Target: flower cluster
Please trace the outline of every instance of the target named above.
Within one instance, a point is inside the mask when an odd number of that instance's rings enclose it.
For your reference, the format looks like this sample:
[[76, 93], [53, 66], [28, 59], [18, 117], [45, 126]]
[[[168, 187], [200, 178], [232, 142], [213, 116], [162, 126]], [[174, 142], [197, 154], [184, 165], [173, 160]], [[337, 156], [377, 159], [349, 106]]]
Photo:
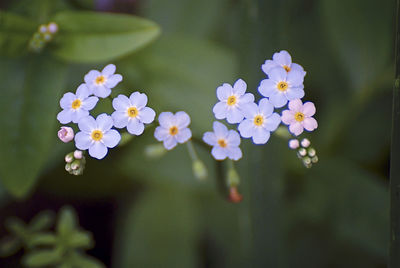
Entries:
[[308, 168], [311, 168], [313, 163], [314, 164], [318, 162], [318, 157], [314, 148], [310, 146], [312, 144], [311, 143], [308, 139], [304, 138], [300, 143], [298, 139], [291, 139], [289, 142], [289, 148], [294, 149], [292, 150], [297, 150], [297, 154], [298, 158], [302, 160], [303, 165]]
[[49, 23], [40, 25], [37, 32], [33, 35], [29, 43], [29, 48], [34, 51], [36, 52], [40, 52], [44, 47], [46, 43], [50, 42], [58, 31], [58, 26], [55, 22], [51, 22]]

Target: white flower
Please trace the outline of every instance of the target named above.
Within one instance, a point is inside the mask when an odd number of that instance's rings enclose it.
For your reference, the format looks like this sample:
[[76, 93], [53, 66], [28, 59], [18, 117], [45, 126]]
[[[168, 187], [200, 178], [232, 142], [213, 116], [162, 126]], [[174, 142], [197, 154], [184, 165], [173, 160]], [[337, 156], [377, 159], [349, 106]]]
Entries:
[[296, 99], [289, 102], [289, 109], [282, 112], [282, 122], [287, 125], [289, 125], [290, 132], [297, 136], [301, 134], [305, 128], [308, 131], [312, 131], [318, 127], [317, 121], [312, 117], [316, 111], [315, 105], [311, 102], [307, 102], [303, 104], [300, 99]]
[[135, 135], [141, 135], [144, 130], [144, 124], [148, 124], [154, 121], [155, 113], [153, 109], [146, 107], [147, 103], [147, 97], [145, 93], [133, 92], [129, 98], [124, 95], [119, 95], [118, 97], [114, 98], [112, 104], [115, 110], [112, 115], [114, 122], [114, 126], [118, 128], [122, 128], [127, 127], [128, 133]]
[[213, 122], [213, 128], [214, 132], [208, 132], [204, 133], [203, 137], [203, 141], [214, 147], [211, 152], [213, 156], [216, 160], [223, 160], [227, 158], [237, 161], [242, 157], [242, 152], [239, 146], [241, 141], [240, 136], [237, 131], [233, 130], [229, 130], [225, 125], [217, 121]]
[[163, 112], [159, 115], [158, 120], [160, 124], [156, 129], [154, 134], [155, 138], [159, 141], [163, 141], [163, 144], [166, 149], [169, 150], [173, 149], [178, 143], [184, 143], [190, 139], [192, 135], [191, 131], [188, 127], [190, 123], [190, 118], [188, 114], [182, 111], [175, 113], [167, 112]]
[[65, 143], [67, 143], [74, 139], [74, 131], [71, 127], [67, 127], [63, 126], [63, 128], [62, 126], [58, 132], [58, 135], [59, 139]]
[[300, 71], [294, 70], [286, 72], [284, 68], [280, 67], [276, 67], [269, 71], [269, 78], [262, 80], [258, 88], [258, 92], [265, 97], [268, 97], [271, 103], [277, 108], [283, 107], [288, 101], [304, 97], [304, 89], [303, 81], [304, 77]]
[[263, 70], [265, 74], [269, 75], [269, 73], [273, 68], [278, 67], [282, 67], [288, 72], [292, 71], [293, 70], [299, 71], [303, 76], [304, 77], [306, 73], [303, 68], [303, 67], [298, 64], [294, 63], [292, 63], [292, 59], [290, 55], [287, 51], [283, 50], [282, 51], [275, 53], [274, 52], [273, 59], [271, 60], [266, 60], [264, 64], [262, 66], [262, 70]]
[[113, 125], [112, 117], [104, 113], [99, 115], [95, 120], [92, 116], [88, 116], [81, 119], [78, 124], [79, 128], [81, 131], [76, 134], [75, 139], [75, 143], [77, 148], [81, 150], [85, 150], [89, 149], [89, 155], [95, 158], [100, 159], [104, 158], [108, 151], [108, 148], [112, 148], [116, 146], [121, 140], [121, 136], [117, 130], [111, 129]]
[[104, 98], [108, 97], [111, 93], [111, 89], [115, 87], [118, 83], [122, 81], [122, 76], [119, 74], [114, 74], [116, 70], [116, 66], [114, 64], [110, 64], [105, 66], [103, 70], [100, 72], [96, 70], [92, 70], [87, 73], [84, 78], [85, 83], [86, 83], [93, 94], [99, 97]]
[[78, 88], [75, 94], [69, 92], [64, 94], [60, 101], [60, 105], [63, 110], [59, 113], [58, 113], [57, 117], [58, 121], [62, 124], [66, 124], [70, 122], [77, 123], [82, 118], [89, 115], [89, 111], [93, 109], [96, 105], [98, 101], [98, 98], [93, 96], [89, 97], [90, 93], [88, 88], [85, 84], [81, 84]]
[[217, 97], [219, 101], [213, 108], [213, 112], [217, 119], [227, 119], [228, 123], [232, 124], [241, 122], [244, 117], [241, 110], [241, 107], [246, 104], [254, 101], [254, 96], [250, 93], [245, 93], [247, 86], [245, 82], [241, 78], [235, 82], [233, 88], [229, 83], [225, 83], [217, 88]]
[[275, 131], [279, 125], [281, 121], [279, 114], [273, 112], [274, 108], [267, 98], [264, 98], [259, 101], [259, 105], [252, 103], [248, 104], [242, 109], [246, 119], [241, 122], [238, 127], [241, 137], [248, 138], [252, 137], [253, 142], [256, 144], [265, 144], [269, 140], [270, 136], [270, 132]]

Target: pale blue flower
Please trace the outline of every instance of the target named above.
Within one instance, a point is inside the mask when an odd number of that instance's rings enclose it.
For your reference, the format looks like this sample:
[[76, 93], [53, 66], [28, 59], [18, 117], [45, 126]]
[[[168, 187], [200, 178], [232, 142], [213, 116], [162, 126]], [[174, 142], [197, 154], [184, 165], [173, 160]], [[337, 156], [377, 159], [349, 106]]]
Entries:
[[89, 155], [95, 158], [100, 159], [104, 158], [108, 152], [108, 148], [112, 148], [116, 146], [120, 141], [121, 137], [120, 133], [116, 130], [112, 129], [113, 123], [112, 117], [104, 113], [99, 115], [95, 120], [92, 116], [88, 116], [81, 119], [78, 124], [80, 131], [75, 136], [75, 143], [77, 148], [81, 150], [89, 150]]
[[255, 144], [264, 144], [268, 141], [270, 137], [270, 133], [276, 130], [279, 125], [281, 121], [280, 115], [274, 112], [274, 107], [267, 98], [264, 98], [259, 101], [259, 105], [253, 103], [246, 105], [243, 111], [245, 118], [239, 125], [238, 128], [241, 136], [245, 138], [251, 138]]
[[89, 111], [93, 109], [96, 105], [98, 101], [98, 98], [93, 96], [89, 97], [90, 93], [88, 88], [85, 84], [81, 84], [78, 88], [75, 94], [69, 92], [64, 94], [60, 101], [60, 105], [63, 110], [58, 113], [57, 117], [58, 121], [62, 124], [66, 124], [71, 122], [76, 123], [82, 118], [89, 115]]
[[217, 88], [217, 97], [219, 101], [213, 108], [213, 112], [217, 119], [227, 119], [227, 122], [232, 124], [241, 122], [244, 117], [241, 110], [241, 107], [246, 104], [254, 101], [254, 96], [250, 93], [245, 93], [247, 86], [245, 82], [241, 78], [235, 82], [233, 88], [229, 83], [225, 83]]
[[144, 124], [148, 124], [154, 121], [155, 116], [155, 112], [152, 108], [146, 107], [148, 100], [146, 94], [137, 92], [133, 92], [129, 98], [124, 95], [118, 95], [118, 97], [114, 98], [112, 104], [115, 110], [112, 115], [114, 122], [114, 126], [118, 128], [122, 128], [127, 127], [128, 133], [135, 135], [141, 135], [144, 130]]
[[178, 143], [184, 143], [189, 140], [192, 136], [192, 132], [188, 127], [190, 123], [190, 118], [188, 114], [182, 111], [175, 113], [167, 112], [163, 112], [159, 115], [158, 120], [160, 124], [156, 129], [154, 134], [155, 138], [159, 141], [163, 141], [163, 144], [166, 149], [169, 150], [173, 149]]
[[101, 98], [107, 98], [111, 93], [111, 89], [115, 87], [118, 83], [122, 81], [122, 76], [119, 74], [114, 74], [116, 70], [116, 66], [114, 64], [110, 64], [105, 66], [103, 70], [100, 72], [96, 70], [91, 70], [85, 75], [84, 80], [87, 85], [91, 91], [91, 93]]
[[284, 68], [280, 67], [276, 67], [269, 71], [269, 78], [262, 80], [258, 88], [258, 92], [265, 97], [268, 97], [271, 103], [277, 108], [283, 107], [288, 101], [296, 99], [301, 99], [304, 95], [304, 89], [303, 81], [304, 77], [302, 73], [296, 70], [293, 70], [287, 73]]
[[307, 74], [306, 73], [303, 68], [303, 67], [298, 64], [292, 62], [292, 59], [290, 55], [287, 51], [283, 50], [282, 51], [274, 53], [273, 58], [272, 60], [266, 60], [264, 64], [262, 66], [262, 70], [263, 70], [265, 74], [269, 75], [269, 73], [273, 68], [278, 67], [282, 67], [288, 72], [292, 71], [293, 70], [300, 71], [298, 72], [302, 73], [303, 77]]
[[233, 130], [229, 130], [225, 125], [217, 121], [213, 122], [213, 132], [208, 132], [204, 133], [203, 137], [203, 141], [212, 146], [213, 146], [211, 153], [216, 160], [223, 160], [227, 158], [237, 161], [242, 157], [242, 152], [239, 146], [241, 141], [240, 136], [237, 131]]

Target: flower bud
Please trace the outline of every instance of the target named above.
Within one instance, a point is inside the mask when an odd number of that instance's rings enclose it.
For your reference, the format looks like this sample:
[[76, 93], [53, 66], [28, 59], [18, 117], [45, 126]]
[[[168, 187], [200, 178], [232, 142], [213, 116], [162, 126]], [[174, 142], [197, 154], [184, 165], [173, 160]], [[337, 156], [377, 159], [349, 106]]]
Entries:
[[71, 164], [69, 163], [68, 162], [65, 166], [65, 170], [68, 172], [69, 172], [73, 169], [71, 169]]
[[316, 150], [313, 148], [309, 148], [308, 151], [308, 156], [313, 157], [316, 155]]
[[201, 180], [205, 179], [208, 175], [207, 169], [202, 161], [198, 160], [197, 160], [193, 162], [192, 166], [193, 172], [196, 178], [200, 179]]
[[77, 159], [82, 159], [83, 155], [83, 152], [79, 150], [75, 150], [73, 154], [74, 158]]
[[80, 166], [80, 161], [78, 160], [74, 160], [71, 164], [71, 169], [73, 170], [77, 170]]
[[59, 131], [58, 130], [58, 135], [59, 139], [65, 143], [70, 142], [74, 137], [74, 133], [73, 129], [69, 127], [63, 127], [65, 126], [61, 127]]
[[297, 149], [299, 146], [299, 141], [296, 139], [293, 139], [289, 140], [289, 148], [292, 149]]
[[242, 201], [243, 197], [238, 191], [236, 186], [232, 186], [231, 188], [230, 186], [229, 193], [229, 200], [234, 203], [238, 203]]
[[164, 155], [167, 151], [163, 146], [162, 144], [150, 144], [152, 145], [147, 145], [144, 152], [147, 157], [152, 158], [158, 158]]
[[307, 156], [303, 158], [303, 162], [306, 166], [307, 165], [311, 164], [311, 158]]
[[318, 158], [319, 157], [315, 156], [311, 158], [312, 163], [317, 163], [318, 162]]
[[55, 34], [58, 30], [58, 25], [56, 23], [52, 22], [50, 22], [47, 26], [47, 31], [51, 33], [51, 34]]
[[301, 142], [302, 147], [306, 148], [310, 145], [310, 141], [306, 138], [304, 138]]
[[52, 35], [50, 33], [47, 33], [43, 34], [43, 39], [45, 42], [49, 42], [52, 38]]
[[47, 28], [46, 25], [43, 24], [39, 26], [39, 32], [43, 34], [47, 32]]
[[307, 152], [306, 149], [302, 148], [301, 147], [298, 151], [298, 156], [301, 158], [305, 156], [306, 156]]
[[65, 157], [65, 161], [66, 163], [70, 163], [74, 160], [73, 153], [68, 153]]

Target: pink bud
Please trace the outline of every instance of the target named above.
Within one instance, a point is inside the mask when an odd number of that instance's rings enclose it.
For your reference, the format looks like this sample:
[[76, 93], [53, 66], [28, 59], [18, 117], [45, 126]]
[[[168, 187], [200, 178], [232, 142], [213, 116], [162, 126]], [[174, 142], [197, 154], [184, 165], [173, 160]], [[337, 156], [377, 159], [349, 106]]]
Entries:
[[82, 159], [83, 154], [82, 151], [78, 150], [75, 150], [74, 153], [74, 158], [77, 159]]
[[289, 142], [289, 148], [293, 149], [297, 149], [299, 146], [299, 141], [296, 139], [291, 139]]
[[309, 140], [305, 138], [305, 140], [304, 138], [301, 142], [302, 147], [306, 148], [310, 145], [310, 141]]
[[47, 29], [49, 32], [53, 34], [57, 32], [58, 30], [58, 25], [56, 23], [52, 22], [48, 24]]
[[73, 129], [69, 127], [64, 127], [64, 126], [58, 131], [58, 135], [59, 139], [65, 143], [70, 142], [74, 137], [74, 133]]

